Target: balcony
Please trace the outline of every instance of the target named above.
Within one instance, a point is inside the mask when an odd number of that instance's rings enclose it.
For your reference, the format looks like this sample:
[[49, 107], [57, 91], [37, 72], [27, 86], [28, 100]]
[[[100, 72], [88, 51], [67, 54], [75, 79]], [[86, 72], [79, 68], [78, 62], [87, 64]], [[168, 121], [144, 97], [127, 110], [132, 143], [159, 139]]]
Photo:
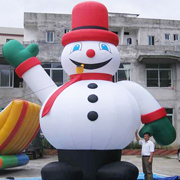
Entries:
[[152, 46], [148, 45], [119, 45], [118, 48], [119, 52], [120, 50], [121, 57], [126, 58], [132, 58], [137, 59], [140, 63], [140, 61], [144, 61], [146, 59], [150, 59], [154, 58], [159, 59], [167, 59], [176, 60], [180, 61], [180, 45], [172, 46], [174, 45], [156, 45]]

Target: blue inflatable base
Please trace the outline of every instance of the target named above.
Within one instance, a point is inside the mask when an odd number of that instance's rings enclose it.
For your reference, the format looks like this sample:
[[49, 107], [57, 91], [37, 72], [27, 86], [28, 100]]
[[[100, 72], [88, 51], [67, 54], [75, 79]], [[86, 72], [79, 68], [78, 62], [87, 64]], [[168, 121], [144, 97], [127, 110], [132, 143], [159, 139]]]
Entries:
[[[167, 177], [162, 175], [153, 174], [153, 180], [180, 180], [180, 176]], [[42, 180], [41, 177], [35, 177], [33, 178], [15, 178], [15, 180]], [[138, 180], [144, 180], [144, 174], [143, 173], [139, 173]], [[6, 180], [8, 179], [4, 179], [2, 180]]]
[[[161, 175], [153, 174], [153, 180], [180, 180], [180, 176], [177, 176], [169, 177]], [[138, 180], [144, 180], [144, 173], [139, 173]]]

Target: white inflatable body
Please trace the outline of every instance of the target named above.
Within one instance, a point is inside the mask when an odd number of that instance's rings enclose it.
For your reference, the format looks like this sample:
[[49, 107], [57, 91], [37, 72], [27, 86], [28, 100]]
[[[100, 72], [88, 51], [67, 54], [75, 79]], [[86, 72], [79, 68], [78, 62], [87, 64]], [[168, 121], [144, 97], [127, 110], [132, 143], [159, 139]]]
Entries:
[[[97, 150], [112, 149], [122, 149], [128, 145], [132, 141], [134, 137], [134, 132], [139, 128], [140, 122], [140, 111], [137, 103], [133, 96], [125, 89], [116, 83], [106, 81], [96, 80], [86, 80], [84, 81], [80, 81], [70, 86], [61, 93], [56, 100], [50, 112], [45, 117], [41, 118], [40, 122], [42, 130], [45, 135], [47, 139], [52, 145], [58, 149], [84, 149], [88, 150], [93, 149]], [[88, 113], [92, 111], [96, 112], [98, 116], [97, 120], [93, 121], [88, 119]], [[97, 102], [91, 102], [87, 99], [92, 95], [98, 98]], [[92, 89], [87, 87], [90, 84], [96, 84], [98, 88]], [[41, 110], [40, 117], [41, 117], [42, 112], [44, 105]]]
[[[141, 115], [147, 114], [160, 108], [160, 106], [154, 98], [143, 88], [137, 84], [129, 81], [115, 83], [103, 80], [83, 80], [75, 83], [66, 88], [56, 99], [49, 113], [42, 118], [42, 112], [44, 107], [49, 98], [57, 88], [40, 65], [36, 65], [23, 74], [23, 78], [41, 101], [43, 103], [40, 114], [40, 123], [42, 131], [47, 139], [55, 148], [60, 149], [103, 150], [122, 149], [128, 145], [133, 140], [136, 129], [139, 128], [141, 120]], [[108, 43], [93, 41], [85, 41], [81, 42], [77, 42], [66, 45], [62, 53], [61, 61], [64, 69], [70, 76], [76, 74], [76, 69], [77, 65], [84, 65], [84, 73], [103, 73], [111, 75], [114, 75], [118, 68], [120, 63], [120, 55], [115, 45]], [[98, 117], [90, 121], [88, 113], [93, 112]], [[97, 88], [92, 89], [87, 86], [92, 83], [96, 84]], [[89, 98], [92, 94], [95, 98], [95, 102], [90, 102]], [[88, 50], [94, 51], [94, 55], [88, 56], [87, 54]], [[37, 82], [35, 77], [39, 77]]]

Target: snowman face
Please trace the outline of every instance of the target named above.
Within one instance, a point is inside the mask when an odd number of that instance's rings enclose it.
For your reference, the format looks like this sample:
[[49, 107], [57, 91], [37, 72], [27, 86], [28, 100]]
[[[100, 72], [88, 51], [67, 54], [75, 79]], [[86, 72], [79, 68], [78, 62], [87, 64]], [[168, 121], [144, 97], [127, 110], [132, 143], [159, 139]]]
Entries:
[[109, 43], [96, 41], [83, 41], [79, 42], [76, 42], [66, 45], [62, 53], [61, 60], [62, 65], [65, 71], [68, 75], [76, 74], [76, 68], [79, 67], [83, 66], [84, 68], [83, 73], [104, 73], [114, 75], [118, 69], [120, 64], [120, 55], [115, 45]]

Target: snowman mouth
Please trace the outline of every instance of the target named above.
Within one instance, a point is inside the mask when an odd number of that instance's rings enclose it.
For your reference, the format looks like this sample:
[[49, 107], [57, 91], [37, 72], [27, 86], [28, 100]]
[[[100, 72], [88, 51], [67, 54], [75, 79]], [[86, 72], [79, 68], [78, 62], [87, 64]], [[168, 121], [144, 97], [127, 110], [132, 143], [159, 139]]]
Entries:
[[84, 65], [84, 69], [89, 69], [89, 70], [101, 68], [102, 67], [109, 63], [112, 59], [113, 58], [110, 59], [106, 61], [101, 63], [89, 64], [80, 63], [75, 61], [71, 59], [70, 60], [77, 66], [81, 66], [83, 64]]

